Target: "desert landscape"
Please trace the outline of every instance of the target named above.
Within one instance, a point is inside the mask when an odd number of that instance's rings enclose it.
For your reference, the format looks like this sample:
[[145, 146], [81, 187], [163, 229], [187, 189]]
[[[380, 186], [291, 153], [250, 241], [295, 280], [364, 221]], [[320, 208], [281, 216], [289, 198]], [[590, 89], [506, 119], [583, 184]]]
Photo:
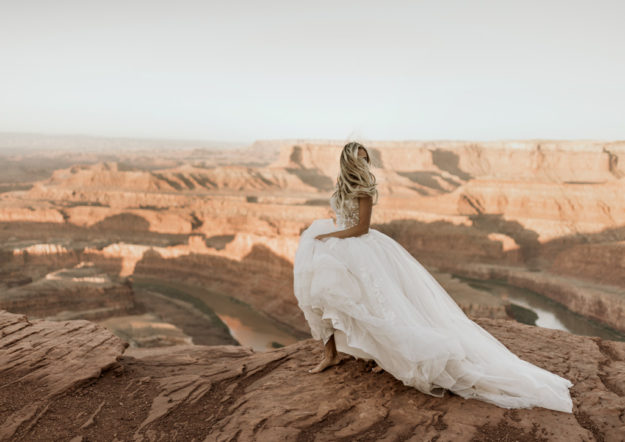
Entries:
[[[501, 434], [515, 434], [518, 440], [622, 440], [625, 427], [625, 142], [540, 140], [478, 141], [367, 141], [379, 185], [380, 203], [374, 206], [371, 226], [395, 239], [432, 273], [468, 316], [488, 330], [521, 357], [572, 380], [573, 416], [539, 409], [510, 411], [455, 396], [437, 399], [408, 388], [385, 373], [373, 375], [367, 362], [347, 358], [325, 376], [304, 376], [323, 351], [313, 339], [293, 292], [293, 261], [301, 232], [315, 219], [335, 217], [328, 204], [337, 174], [341, 140], [259, 140], [249, 145], [4, 134], [0, 139], [0, 384], [7, 399], [0, 410], [1, 440], [38, 440], [51, 426], [66, 440], [165, 440], [213, 437], [207, 440], [313, 440], [333, 435], [344, 440], [458, 440], [501, 440]], [[121, 419], [116, 435], [103, 438], [102, 431]], [[77, 420], [62, 410], [81, 410]], [[334, 399], [319, 391], [332, 392], [339, 385]], [[119, 408], [133, 413], [122, 417]]]

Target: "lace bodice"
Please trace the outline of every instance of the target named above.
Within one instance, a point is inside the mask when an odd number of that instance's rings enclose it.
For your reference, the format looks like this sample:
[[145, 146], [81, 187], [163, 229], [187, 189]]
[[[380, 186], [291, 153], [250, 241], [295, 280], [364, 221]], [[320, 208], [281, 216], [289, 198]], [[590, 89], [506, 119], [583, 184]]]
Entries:
[[345, 200], [344, 209], [340, 211], [334, 198], [330, 198], [330, 205], [336, 216], [336, 223], [339, 228], [346, 229], [352, 227], [358, 224], [359, 220], [359, 203], [357, 198], [352, 198]]

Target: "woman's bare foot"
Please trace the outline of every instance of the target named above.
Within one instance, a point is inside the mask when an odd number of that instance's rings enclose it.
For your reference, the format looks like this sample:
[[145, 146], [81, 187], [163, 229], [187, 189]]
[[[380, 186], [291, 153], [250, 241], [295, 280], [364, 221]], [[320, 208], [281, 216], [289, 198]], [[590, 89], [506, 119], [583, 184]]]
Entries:
[[313, 368], [308, 370], [309, 373], [317, 373], [322, 371], [331, 366], [336, 365], [341, 362], [341, 358], [337, 354], [332, 357], [329, 357], [325, 356], [322, 360], [317, 366]]
[[375, 365], [377, 366], [373, 367], [371, 371], [374, 373], [378, 373], [383, 371], [383, 368], [379, 366]]

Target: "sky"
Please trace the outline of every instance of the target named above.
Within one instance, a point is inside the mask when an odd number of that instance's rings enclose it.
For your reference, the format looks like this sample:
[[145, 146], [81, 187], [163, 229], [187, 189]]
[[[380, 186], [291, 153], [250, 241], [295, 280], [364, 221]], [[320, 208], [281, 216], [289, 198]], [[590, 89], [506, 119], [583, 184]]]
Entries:
[[0, 0], [0, 132], [75, 134], [122, 137], [193, 139], [244, 141], [291, 138], [405, 140], [578, 139], [625, 140], [625, 2], [618, 0], [549, 0], [313, 1], [177, 1]]

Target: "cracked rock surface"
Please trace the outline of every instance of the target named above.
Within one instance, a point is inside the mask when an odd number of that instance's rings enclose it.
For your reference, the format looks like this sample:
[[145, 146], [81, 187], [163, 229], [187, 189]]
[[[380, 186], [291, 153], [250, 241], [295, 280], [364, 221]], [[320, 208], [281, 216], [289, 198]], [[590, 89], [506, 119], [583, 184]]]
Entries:
[[621, 441], [625, 432], [625, 343], [580, 336], [499, 319], [475, 319], [480, 324], [521, 358], [572, 380], [573, 415], [540, 408], [508, 410], [476, 400], [466, 400], [447, 392], [443, 398], [432, 397], [406, 386], [386, 372], [371, 373], [372, 363], [342, 355], [342, 363], [316, 375], [305, 373], [323, 356], [321, 343], [310, 339], [263, 353], [256, 353], [248, 347], [186, 345], [157, 348], [131, 349], [105, 328], [85, 320], [58, 322], [28, 319], [24, 316], [0, 311], [0, 440], [71, 440], [75, 441], [244, 440], [272, 441], [276, 440], [491, 441], [508, 440], [531, 441]]

